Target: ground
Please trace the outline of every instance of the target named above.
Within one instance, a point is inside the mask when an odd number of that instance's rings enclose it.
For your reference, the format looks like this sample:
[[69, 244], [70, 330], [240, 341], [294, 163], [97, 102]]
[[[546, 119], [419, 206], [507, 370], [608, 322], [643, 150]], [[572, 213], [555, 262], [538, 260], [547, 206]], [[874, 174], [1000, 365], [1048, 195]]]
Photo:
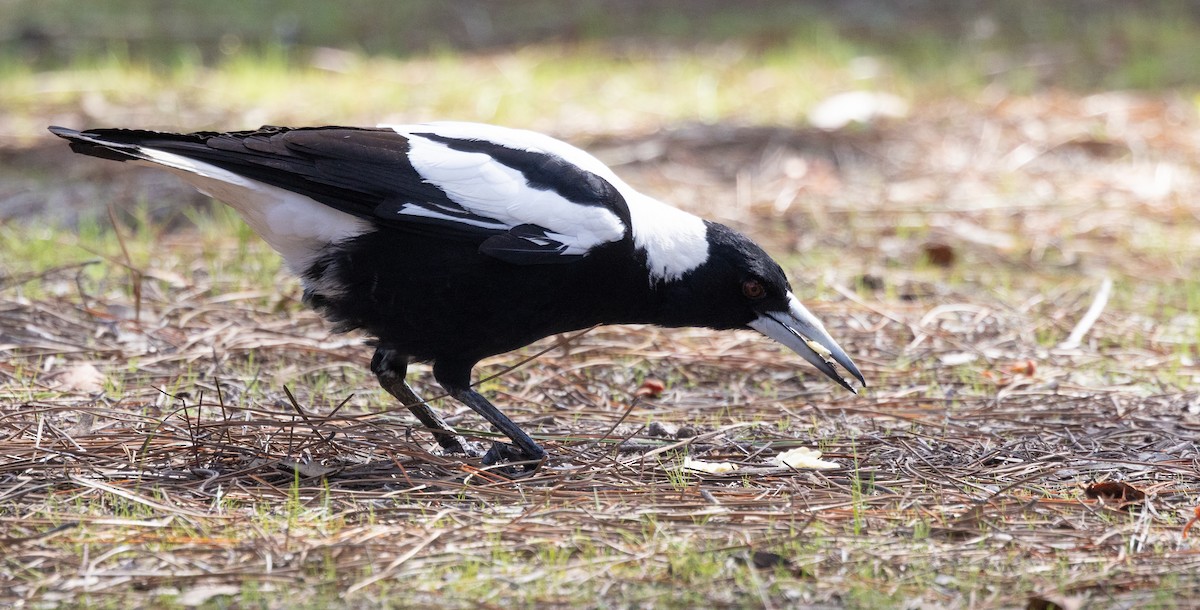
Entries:
[[[477, 368], [481, 389], [548, 448], [550, 460], [534, 474], [514, 480], [461, 457], [445, 455], [373, 381], [365, 336], [336, 334], [299, 303], [299, 284], [235, 216], [158, 173], [76, 156], [24, 125], [244, 127], [246, 121], [370, 123], [377, 101], [306, 113], [265, 91], [241, 107], [215, 95], [198, 110], [180, 101], [198, 92], [248, 86], [242, 63], [138, 73], [116, 88], [89, 86], [110, 67], [12, 71], [0, 196], [0, 603], [21, 607], [511, 607], [1189, 607], [1200, 594], [1199, 532], [1185, 529], [1200, 508], [1200, 281], [1195, 276], [1200, 228], [1200, 114], [1188, 88], [1033, 87], [999, 77], [979, 83], [914, 75], [892, 60], [842, 49], [820, 55], [801, 42], [739, 39], [673, 50], [577, 41], [503, 51], [385, 59], [332, 54], [342, 68], [268, 64], [260, 80], [334, 90], [384, 75], [393, 82], [471, 76], [482, 93], [409, 92], [413, 119], [442, 112], [544, 129], [593, 150], [639, 189], [749, 233], [781, 261], [799, 294], [862, 369], [870, 387], [852, 396], [758, 334], [613, 326], [551, 338]], [[849, 82], [855, 90], [894, 95], [902, 107], [838, 126], [808, 118]], [[769, 458], [796, 446], [818, 449], [833, 469], [783, 469]], [[434, 404], [474, 437], [495, 436], [463, 406], [438, 399]], [[682, 469], [684, 457], [738, 466], [721, 475]], [[412, 370], [418, 392], [438, 397], [427, 367]], [[530, 110], [512, 102], [532, 90], [554, 99]], [[793, 71], [829, 80], [793, 87]], [[607, 72], [603, 89], [586, 75]]]

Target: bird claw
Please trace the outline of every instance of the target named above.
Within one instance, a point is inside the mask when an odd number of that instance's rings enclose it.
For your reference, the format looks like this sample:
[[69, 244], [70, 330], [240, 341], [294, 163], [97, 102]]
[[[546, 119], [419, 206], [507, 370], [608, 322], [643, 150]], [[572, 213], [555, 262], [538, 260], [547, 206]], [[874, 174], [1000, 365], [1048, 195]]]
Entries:
[[512, 462], [523, 462], [522, 468], [525, 472], [529, 472], [537, 468], [545, 456], [544, 450], [537, 455], [528, 454], [508, 443], [495, 442], [492, 446], [483, 456], [482, 461], [485, 466], [495, 465], [503, 461]]

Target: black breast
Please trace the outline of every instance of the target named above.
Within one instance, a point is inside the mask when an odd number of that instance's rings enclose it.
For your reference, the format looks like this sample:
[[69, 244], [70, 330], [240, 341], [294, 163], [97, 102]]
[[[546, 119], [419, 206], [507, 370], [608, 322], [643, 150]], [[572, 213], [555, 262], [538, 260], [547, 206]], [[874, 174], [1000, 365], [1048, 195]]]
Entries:
[[645, 263], [627, 240], [599, 247], [575, 263], [551, 265], [515, 265], [480, 254], [474, 240], [452, 240], [384, 229], [359, 236], [334, 246], [311, 266], [305, 276], [307, 301], [340, 330], [358, 328], [392, 344], [417, 360], [434, 361], [446, 359], [470, 365], [482, 358], [519, 348], [545, 336], [605, 323], [653, 322], [656, 296], [649, 283]]

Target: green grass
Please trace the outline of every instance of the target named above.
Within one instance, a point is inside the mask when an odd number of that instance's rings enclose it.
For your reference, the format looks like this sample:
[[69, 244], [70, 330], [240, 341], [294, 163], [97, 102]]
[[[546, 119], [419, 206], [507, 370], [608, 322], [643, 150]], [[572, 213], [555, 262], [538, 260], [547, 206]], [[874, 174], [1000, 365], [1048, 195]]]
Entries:
[[[175, 233], [162, 224], [148, 218], [144, 207], [135, 207], [115, 229], [109, 217], [95, 214], [81, 215], [79, 224], [69, 230], [42, 224], [0, 224], [0, 286], [26, 298], [73, 295], [83, 298], [119, 293], [132, 297], [136, 286], [143, 284], [161, 292], [170, 291], [172, 283], [195, 281], [197, 274], [226, 279], [215, 291], [258, 290], [268, 294], [276, 292], [282, 280], [285, 286], [298, 286], [298, 282], [282, 277], [280, 256], [258, 238], [236, 214], [224, 206], [217, 206], [208, 214], [190, 210], [185, 213], [195, 226], [190, 231]], [[273, 297], [264, 296], [250, 302], [270, 307]], [[149, 267], [157, 270], [148, 276], [138, 274]]]
[[[661, 11], [630, 18], [633, 43], [618, 34], [630, 25], [622, 19], [612, 24], [602, 8], [581, 9], [571, 17], [585, 35], [566, 43], [553, 36], [533, 36], [502, 52], [462, 50], [462, 46], [431, 44], [418, 53], [388, 53], [356, 46], [368, 25], [370, 8], [347, 9], [342, 19], [320, 2], [293, 9], [312, 45], [343, 47], [334, 68], [308, 45], [287, 49], [269, 37], [233, 47], [215, 42], [226, 29], [209, 22], [220, 11], [224, 23], [272, 23], [293, 12], [271, 3], [230, 3], [226, 11], [190, 10], [184, 5], [170, 7], [159, 17], [194, 25], [159, 43], [132, 46], [119, 32], [138, 32], [146, 9], [141, 2], [92, 3], [93, 11], [74, 11], [70, 2], [18, 2], [13, 23], [48, 23], [60, 28], [83, 16], [110, 22], [99, 41], [56, 60], [52, 71], [13, 48], [0, 47], [0, 107], [6, 112], [6, 136], [23, 140], [43, 135], [42, 117], [86, 109], [90, 120], [129, 122], [119, 110], [140, 108], [137, 125], [178, 128], [253, 128], [261, 124], [372, 123], [455, 118], [522, 126], [559, 133], [641, 131], [686, 121], [800, 125], [814, 104], [833, 93], [858, 89], [890, 91], [917, 104], [950, 96], [974, 96], [990, 85], [1023, 94], [1054, 86], [1086, 89], [1196, 87], [1200, 70], [1190, 58], [1200, 55], [1200, 25], [1183, 10], [1169, 4], [1132, 13], [1097, 9], [1081, 16], [1070, 7], [1032, 3], [1022, 8], [1001, 8], [973, 22], [961, 15], [928, 15], [915, 26], [898, 21], [893, 27], [862, 28], [851, 18], [775, 3], [759, 11]], [[450, 17], [428, 2], [392, 14], [397, 40], [409, 32], [425, 35]], [[531, 25], [512, 9], [493, 18], [497, 30], [520, 32]], [[181, 44], [179, 37], [190, 31], [197, 42]], [[970, 34], [972, 27], [991, 34]]]
[[161, 126], [188, 125], [197, 128], [250, 128], [262, 123], [346, 123], [405, 122], [453, 118], [522, 126], [552, 131], [596, 133], [644, 129], [680, 121], [735, 121], [762, 124], [802, 123], [808, 109], [830, 91], [858, 87], [843, 65], [853, 51], [827, 36], [819, 41], [801, 37], [761, 54], [747, 48], [712, 47], [686, 52], [645, 49], [612, 50], [594, 42], [565, 47], [549, 45], [525, 48], [503, 56], [464, 56], [453, 54], [411, 59], [364, 58], [338, 73], [266, 56], [248, 55], [227, 60], [212, 68], [183, 61], [163, 68], [119, 56], [80, 64], [48, 75], [17, 64], [0, 71], [6, 86], [0, 94], [0, 106], [11, 112], [19, 135], [40, 135], [47, 106], [66, 110], [94, 101], [115, 109], [142, 106], [149, 100], [158, 109], [148, 122]]

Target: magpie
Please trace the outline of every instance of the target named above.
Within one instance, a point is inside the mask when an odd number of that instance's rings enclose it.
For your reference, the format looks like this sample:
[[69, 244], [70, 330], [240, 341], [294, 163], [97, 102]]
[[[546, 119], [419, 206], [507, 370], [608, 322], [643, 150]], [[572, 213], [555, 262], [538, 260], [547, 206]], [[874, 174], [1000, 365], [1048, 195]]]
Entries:
[[483, 358], [513, 350], [547, 336], [603, 324], [626, 323], [755, 330], [785, 345], [844, 388], [855, 391], [834, 366], [838, 364], [865, 386], [863, 373], [796, 297], [781, 267], [757, 244], [729, 227], [700, 218], [636, 191], [594, 156], [563, 141], [530, 131], [462, 121], [360, 128], [331, 126], [298, 128], [267, 126], [252, 131], [172, 133], [127, 129], [50, 129], [76, 152], [105, 159], [155, 166], [176, 174], [202, 192], [233, 207], [303, 281], [303, 300], [341, 332], [359, 328], [375, 338], [371, 369], [383, 388], [412, 411], [446, 451], [468, 453], [468, 444], [412, 391], [404, 379], [409, 362], [431, 362], [433, 376], [449, 395], [481, 415], [513, 442], [492, 444], [482, 462], [541, 462], [545, 450], [471, 386], [471, 370]]

